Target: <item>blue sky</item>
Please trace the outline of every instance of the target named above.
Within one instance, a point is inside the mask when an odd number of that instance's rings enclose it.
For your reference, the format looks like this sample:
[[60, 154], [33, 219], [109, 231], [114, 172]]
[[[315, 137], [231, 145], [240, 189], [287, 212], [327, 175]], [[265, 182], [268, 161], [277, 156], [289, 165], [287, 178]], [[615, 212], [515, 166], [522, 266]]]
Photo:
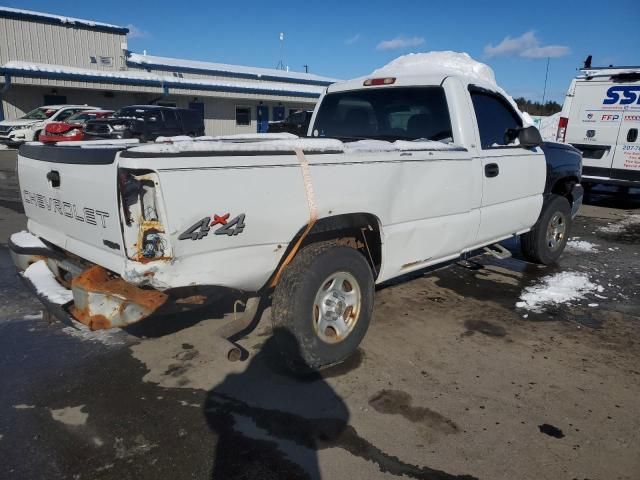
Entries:
[[546, 57], [551, 56], [547, 97], [561, 102], [576, 68], [588, 54], [594, 55], [594, 65], [640, 65], [640, 10], [636, 1], [607, 2], [588, 0], [578, 2], [537, 0], [529, 2], [467, 2], [385, 1], [371, 0], [360, 2], [325, 0], [320, 2], [296, 1], [183, 1], [129, 1], [111, 0], [104, 2], [4, 0], [3, 5], [96, 20], [130, 27], [129, 49], [139, 52], [146, 48], [149, 54], [254, 66], [275, 67], [280, 59], [279, 31], [285, 33], [283, 60], [292, 70], [304, 71], [303, 65], [309, 65], [310, 72], [342, 79], [363, 75], [404, 53], [437, 50], [465, 51], [478, 60], [488, 63], [495, 71], [498, 82], [514, 96], [523, 96], [541, 101], [545, 75]]

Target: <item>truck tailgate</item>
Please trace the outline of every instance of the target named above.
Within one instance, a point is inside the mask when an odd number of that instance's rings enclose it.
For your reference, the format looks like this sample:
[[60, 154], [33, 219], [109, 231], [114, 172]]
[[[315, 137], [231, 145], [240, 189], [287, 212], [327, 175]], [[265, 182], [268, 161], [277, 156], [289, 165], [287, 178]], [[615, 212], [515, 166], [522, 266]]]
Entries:
[[122, 245], [122, 237], [118, 212], [116, 153], [123, 148], [106, 147], [92, 148], [57, 146], [25, 145], [20, 148], [18, 159], [18, 173], [23, 203], [28, 220], [28, 227], [31, 232], [68, 251], [119, 273], [123, 267], [125, 256]]

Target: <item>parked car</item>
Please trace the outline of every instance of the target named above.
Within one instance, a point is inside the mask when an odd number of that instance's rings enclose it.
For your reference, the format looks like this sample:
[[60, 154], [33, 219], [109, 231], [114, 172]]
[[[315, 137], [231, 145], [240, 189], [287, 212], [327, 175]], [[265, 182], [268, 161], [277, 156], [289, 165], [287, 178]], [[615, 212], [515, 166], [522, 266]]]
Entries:
[[294, 134], [300, 137], [304, 137], [307, 136], [308, 127], [314, 111], [307, 111], [301, 110], [289, 115], [285, 120], [270, 122], [268, 128], [268, 133], [276, 133], [285, 132]]
[[86, 123], [84, 130], [86, 139], [107, 139], [138, 138], [143, 142], [155, 140], [158, 136], [171, 136], [186, 135], [195, 137], [204, 135], [204, 122], [200, 113], [194, 110], [152, 105], [137, 105], [122, 108], [116, 111], [110, 118], [91, 120]]
[[571, 144], [583, 153], [583, 183], [587, 186], [594, 184], [603, 184], [616, 185], [623, 188], [640, 187], [640, 138], [638, 133], [640, 129], [640, 66], [632, 67], [591, 67], [590, 57], [578, 76], [573, 80], [567, 92], [558, 126], [557, 141]]
[[31, 141], [38, 140], [46, 125], [52, 122], [59, 122], [67, 120], [69, 117], [80, 111], [91, 110], [99, 110], [99, 107], [95, 107], [86, 105], [50, 105], [48, 106], [38, 107], [17, 120], [5, 120], [0, 123], [0, 142], [10, 146], [17, 146], [23, 143]]
[[89, 120], [98, 119], [108, 117], [113, 114], [113, 110], [88, 110], [81, 111], [72, 115], [65, 121], [60, 121], [48, 123], [45, 127], [44, 131], [39, 135], [39, 141], [45, 143], [69, 141], [80, 141], [84, 139], [84, 131], [83, 133], [84, 124]]
[[[582, 203], [581, 156], [575, 148], [557, 143], [544, 144], [537, 128], [525, 125], [520, 113], [496, 85], [482, 78], [429, 71], [429, 75], [394, 73], [393, 77], [359, 79], [330, 85], [315, 108], [311, 139], [255, 139], [162, 143], [138, 146], [115, 145], [88, 150], [72, 146], [23, 146], [19, 152], [18, 171], [29, 231], [14, 234], [8, 243], [15, 263], [48, 305], [57, 300], [51, 311], [69, 321], [79, 321], [94, 329], [126, 326], [177, 304], [202, 303], [208, 293], [224, 291], [248, 301], [243, 320], [223, 327], [222, 340], [245, 329], [261, 298], [272, 297], [272, 319], [278, 331], [288, 331], [296, 340], [296, 352], [282, 345], [294, 368], [319, 368], [339, 362], [355, 351], [369, 327], [374, 306], [374, 286], [414, 271], [453, 260], [489, 245], [489, 252], [503, 258], [508, 252], [496, 242], [519, 235], [524, 255], [533, 262], [550, 265], [559, 258], [569, 238], [573, 219]], [[159, 112], [132, 106], [125, 115], [155, 115]], [[48, 298], [46, 293], [55, 276], [64, 284]], [[239, 358], [238, 348], [227, 343], [227, 358]], [[192, 297], [198, 286], [202, 295]]]

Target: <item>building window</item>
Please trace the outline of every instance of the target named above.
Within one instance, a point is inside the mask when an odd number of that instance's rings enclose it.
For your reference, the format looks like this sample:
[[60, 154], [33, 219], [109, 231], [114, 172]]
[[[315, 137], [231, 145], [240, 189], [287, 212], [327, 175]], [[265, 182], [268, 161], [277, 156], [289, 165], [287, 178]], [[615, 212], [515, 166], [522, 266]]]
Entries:
[[251, 107], [236, 107], [236, 126], [247, 126], [251, 124]]
[[99, 57], [100, 61], [100, 65], [105, 66], [112, 66], [113, 64], [113, 58], [111, 57], [101, 56]]

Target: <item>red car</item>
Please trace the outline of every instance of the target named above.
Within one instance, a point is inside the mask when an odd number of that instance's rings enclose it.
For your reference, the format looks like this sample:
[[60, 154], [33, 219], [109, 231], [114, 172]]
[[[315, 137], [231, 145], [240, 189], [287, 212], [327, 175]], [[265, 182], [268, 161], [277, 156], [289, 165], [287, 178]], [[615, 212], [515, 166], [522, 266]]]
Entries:
[[63, 122], [52, 122], [46, 125], [45, 129], [39, 137], [39, 142], [47, 143], [69, 141], [78, 141], [84, 139], [83, 127], [85, 122], [89, 120], [98, 119], [108, 117], [114, 112], [110, 110], [89, 110], [79, 112], [71, 116]]

